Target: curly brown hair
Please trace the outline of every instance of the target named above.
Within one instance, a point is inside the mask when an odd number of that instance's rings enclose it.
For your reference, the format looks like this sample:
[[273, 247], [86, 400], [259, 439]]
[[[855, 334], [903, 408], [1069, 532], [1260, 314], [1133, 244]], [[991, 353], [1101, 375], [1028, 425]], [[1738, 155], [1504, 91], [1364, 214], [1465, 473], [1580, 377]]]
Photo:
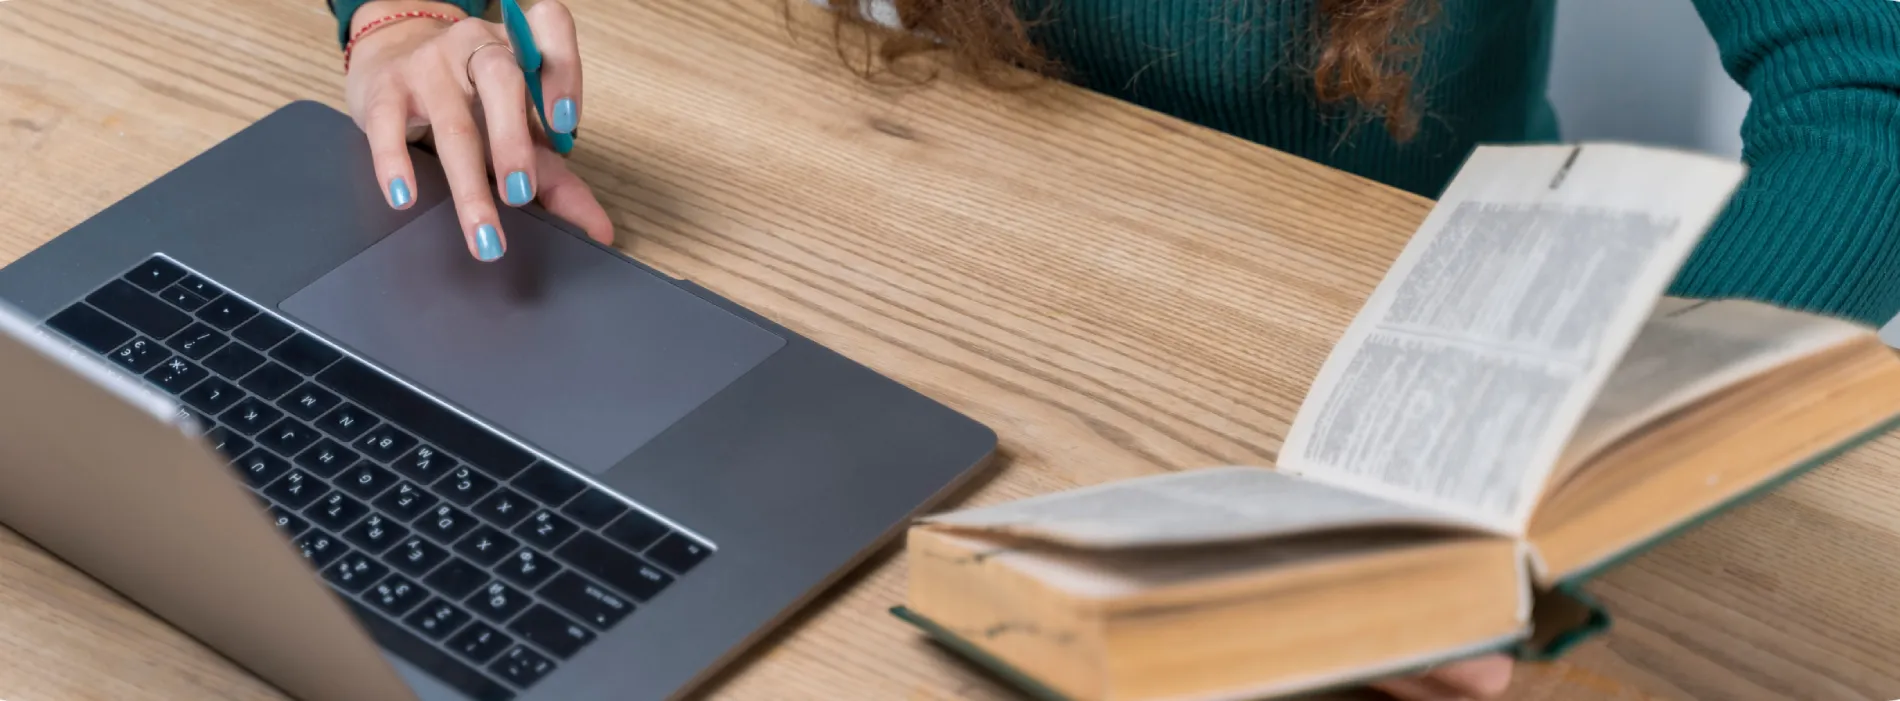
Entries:
[[[1410, 139], [1419, 128], [1413, 86], [1413, 66], [1420, 53], [1417, 33], [1436, 12], [1436, 0], [1314, 0], [1310, 70], [1315, 95], [1324, 104], [1352, 103], [1365, 115], [1382, 118], [1390, 135], [1401, 141]], [[1011, 0], [891, 0], [907, 33], [869, 32], [862, 71], [904, 65], [904, 59], [928, 53], [947, 55], [952, 67], [996, 87], [1021, 87], [1023, 77], [1056, 77], [1062, 68], [1031, 38], [1031, 29], [1046, 22], [1055, 0], [1049, 0], [1042, 17], [1022, 18]], [[836, 18], [840, 38], [845, 27], [870, 27], [857, 0], [833, 0], [827, 4]], [[1287, 2], [1300, 0], [1237, 0], [1243, 2]]]

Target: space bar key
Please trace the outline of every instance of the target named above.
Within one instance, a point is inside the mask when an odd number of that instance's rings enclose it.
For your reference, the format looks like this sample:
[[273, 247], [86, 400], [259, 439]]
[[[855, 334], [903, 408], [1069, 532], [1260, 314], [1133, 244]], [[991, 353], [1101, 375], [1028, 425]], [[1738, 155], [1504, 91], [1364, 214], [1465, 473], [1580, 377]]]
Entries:
[[514, 693], [390, 620], [354, 601], [346, 601], [374, 640], [386, 650], [416, 666], [436, 679], [478, 701], [509, 701], [514, 698]]

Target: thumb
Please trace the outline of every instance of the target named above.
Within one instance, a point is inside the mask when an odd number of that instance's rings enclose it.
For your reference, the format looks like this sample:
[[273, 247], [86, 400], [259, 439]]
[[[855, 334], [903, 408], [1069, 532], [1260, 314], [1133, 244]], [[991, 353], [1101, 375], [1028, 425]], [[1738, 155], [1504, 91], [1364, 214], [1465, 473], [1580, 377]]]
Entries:
[[549, 212], [582, 228], [592, 240], [611, 246], [614, 241], [614, 227], [610, 218], [588, 185], [568, 168], [566, 160], [545, 146], [535, 148], [539, 178], [538, 199]]

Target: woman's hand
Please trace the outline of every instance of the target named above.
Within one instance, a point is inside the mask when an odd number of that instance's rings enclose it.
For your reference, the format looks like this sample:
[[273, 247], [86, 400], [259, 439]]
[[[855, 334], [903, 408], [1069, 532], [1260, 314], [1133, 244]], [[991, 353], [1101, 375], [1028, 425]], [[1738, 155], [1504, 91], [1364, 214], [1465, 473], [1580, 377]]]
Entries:
[[1512, 660], [1502, 655], [1491, 655], [1440, 667], [1422, 676], [1391, 680], [1374, 685], [1374, 687], [1403, 701], [1487, 701], [1501, 695], [1509, 685], [1512, 672]]
[[[403, 209], [414, 203], [416, 181], [406, 144], [428, 127], [432, 134], [470, 254], [483, 261], [494, 261], [506, 252], [506, 234], [500, 226], [495, 198], [511, 206], [522, 206], [537, 198], [552, 213], [582, 228], [592, 239], [612, 244], [612, 223], [588, 186], [567, 168], [563, 159], [548, 147], [529, 99], [524, 75], [513, 57], [503, 26], [473, 17], [450, 23], [427, 17], [397, 20], [362, 37], [351, 50], [346, 92], [349, 110], [368, 137], [378, 179], [392, 208]], [[542, 0], [525, 11], [543, 58], [541, 72], [550, 127], [569, 134], [577, 126], [581, 101], [581, 71], [573, 18], [559, 0]], [[351, 36], [368, 23], [403, 12], [420, 11], [463, 17], [453, 5], [423, 0], [379, 0], [361, 6], [352, 19]], [[488, 175], [492, 165], [498, 188], [491, 194]]]

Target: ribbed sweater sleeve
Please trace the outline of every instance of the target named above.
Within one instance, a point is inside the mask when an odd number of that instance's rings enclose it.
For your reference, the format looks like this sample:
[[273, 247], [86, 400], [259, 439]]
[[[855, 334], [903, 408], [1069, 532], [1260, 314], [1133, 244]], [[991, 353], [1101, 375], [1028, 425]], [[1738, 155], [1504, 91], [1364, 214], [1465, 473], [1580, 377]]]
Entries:
[[1751, 94], [1751, 105], [1743, 126], [1744, 156], [1752, 170], [1731, 203], [1680, 274], [1672, 292], [1688, 296], [1750, 298], [1880, 325], [1900, 314], [1900, 3], [1886, 0], [1695, 0], [1699, 12], [1718, 43], [1725, 69]]

